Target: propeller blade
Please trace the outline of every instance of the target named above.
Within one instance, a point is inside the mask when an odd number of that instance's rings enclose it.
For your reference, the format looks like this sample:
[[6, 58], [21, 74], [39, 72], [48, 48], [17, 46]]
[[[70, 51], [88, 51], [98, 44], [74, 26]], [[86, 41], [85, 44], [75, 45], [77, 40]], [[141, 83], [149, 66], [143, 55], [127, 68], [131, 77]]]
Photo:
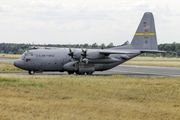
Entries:
[[88, 64], [88, 59], [86, 59], [86, 64]]
[[83, 61], [83, 57], [81, 55], [80, 60], [81, 63]]
[[46, 50], [46, 43], [44, 43], [44, 46]]
[[84, 57], [82, 58], [86, 58], [87, 53], [86, 55], [87, 52], [87, 49], [85, 50], [82, 49], [82, 54], [80, 54]]
[[84, 61], [83, 62], [86, 64], [88, 64], [88, 59], [86, 58], [82, 60]]
[[71, 56], [71, 61], [73, 61], [74, 51], [71, 50], [70, 43], [69, 46], [69, 51], [68, 55]]

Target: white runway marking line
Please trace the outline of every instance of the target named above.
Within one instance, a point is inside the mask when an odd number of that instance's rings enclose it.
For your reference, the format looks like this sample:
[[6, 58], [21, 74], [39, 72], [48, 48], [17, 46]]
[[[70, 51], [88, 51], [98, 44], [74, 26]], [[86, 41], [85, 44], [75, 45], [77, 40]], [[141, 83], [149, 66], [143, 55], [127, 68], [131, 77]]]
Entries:
[[113, 70], [109, 70], [111, 71], [118, 72], [131, 73], [145, 74], [148, 75], [148, 74], [153, 75], [163, 76], [169, 76], [176, 77], [180, 77], [180, 75], [169, 75], [165, 74], [165, 75], [164, 74], [150, 73], [146, 74], [148, 73], [143, 72], [139, 72], [125, 71], [121, 71]]

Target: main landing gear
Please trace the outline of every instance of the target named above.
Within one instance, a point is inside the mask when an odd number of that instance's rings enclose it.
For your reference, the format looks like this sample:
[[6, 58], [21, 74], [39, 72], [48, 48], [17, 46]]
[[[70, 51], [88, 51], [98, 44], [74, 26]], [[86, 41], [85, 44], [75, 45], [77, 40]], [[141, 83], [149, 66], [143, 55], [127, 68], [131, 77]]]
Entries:
[[[83, 75], [87, 74], [88, 75], [92, 75], [94, 73], [92, 72], [81, 72], [81, 73], [77, 71], [76, 72], [75, 71], [76, 75]], [[75, 73], [74, 72], [68, 71], [69, 76], [70, 75]]]
[[74, 72], [68, 71], [69, 76], [70, 75], [75, 73]]

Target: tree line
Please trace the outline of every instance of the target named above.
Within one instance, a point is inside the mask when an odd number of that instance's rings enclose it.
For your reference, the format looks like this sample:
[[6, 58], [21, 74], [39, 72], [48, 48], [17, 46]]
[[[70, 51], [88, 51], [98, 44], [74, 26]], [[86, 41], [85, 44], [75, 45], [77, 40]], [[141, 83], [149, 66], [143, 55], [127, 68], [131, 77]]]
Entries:
[[91, 45], [87, 44], [88, 43], [82, 44], [75, 44], [71, 45], [67, 44], [56, 44], [40, 45], [24, 44], [7, 43], [6, 43], [0, 43], [0, 53], [3, 54], [21, 54], [26, 51], [31, 49], [33, 48], [29, 48], [33, 46], [38, 47], [51, 47], [66, 48], [77, 48], [98, 49], [115, 47], [113, 43], [111, 43], [107, 45], [106, 46], [103, 42], [101, 45], [99, 45], [96, 43], [95, 43]]
[[[91, 45], [86, 43], [84, 44], [75, 44], [71, 45], [67, 44], [56, 44], [40, 45], [35, 45], [37, 47], [51, 47], [68, 48], [80, 48], [95, 49], [102, 49], [109, 48], [113, 47], [126, 45], [130, 43], [127, 40], [124, 44], [120, 45], [114, 45], [112, 42], [107, 45], [106, 46], [103, 42], [101, 45], [99, 45], [96, 43], [91, 44]], [[141, 54], [140, 56], [158, 57], [179, 57], [180, 55], [180, 43], [178, 43], [173, 42], [173, 43], [169, 44], [171, 43], [160, 44], [158, 45], [158, 49], [164, 51], [168, 51], [168, 53], [154, 54], [149, 54], [151, 53], [145, 54]], [[29, 47], [34, 46], [31, 44], [22, 44], [6, 43], [0, 43], [0, 53], [3, 54], [21, 54], [26, 51], [32, 49]]]

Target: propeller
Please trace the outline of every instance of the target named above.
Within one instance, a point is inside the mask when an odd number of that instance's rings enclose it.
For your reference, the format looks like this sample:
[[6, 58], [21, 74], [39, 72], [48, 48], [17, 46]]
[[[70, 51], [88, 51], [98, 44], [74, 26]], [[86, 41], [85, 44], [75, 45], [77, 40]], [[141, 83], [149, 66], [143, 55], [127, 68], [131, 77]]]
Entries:
[[44, 46], [46, 50], [46, 43], [44, 43]]
[[34, 45], [29, 47], [29, 48], [36, 49], [37, 49], [39, 48], [35, 46], [34, 43], [35, 42], [31, 43]]
[[33, 41], [33, 48], [35, 48], [34, 43]]
[[87, 49], [88, 51], [87, 47], [85, 51], [82, 47], [81, 45], [82, 53], [81, 55], [83, 56], [83, 59], [86, 58], [87, 54]]
[[71, 56], [71, 61], [73, 61], [73, 56], [74, 56], [73, 52], [70, 47], [70, 44], [69, 47], [69, 51], [68, 55]]
[[[88, 63], [88, 59], [86, 59], [87, 53], [87, 47], [85, 51], [82, 47], [81, 45], [81, 47], [82, 53], [81, 51], [77, 51], [73, 50], [73, 52], [71, 48], [70, 49], [70, 44], [69, 46], [69, 51], [68, 55], [71, 56], [71, 61], [73, 61], [73, 59], [79, 59], [79, 62], [85, 62], [87, 65]], [[85, 58], [85, 61], [84, 60]]]
[[82, 52], [81, 56], [82, 54], [80, 62], [81, 60], [81, 63], [84, 59], [85, 61], [85, 63], [88, 64], [88, 59], [86, 58], [87, 54], [87, 49], [88, 51], [87, 47], [86, 50], [83, 50], [82, 48]]

